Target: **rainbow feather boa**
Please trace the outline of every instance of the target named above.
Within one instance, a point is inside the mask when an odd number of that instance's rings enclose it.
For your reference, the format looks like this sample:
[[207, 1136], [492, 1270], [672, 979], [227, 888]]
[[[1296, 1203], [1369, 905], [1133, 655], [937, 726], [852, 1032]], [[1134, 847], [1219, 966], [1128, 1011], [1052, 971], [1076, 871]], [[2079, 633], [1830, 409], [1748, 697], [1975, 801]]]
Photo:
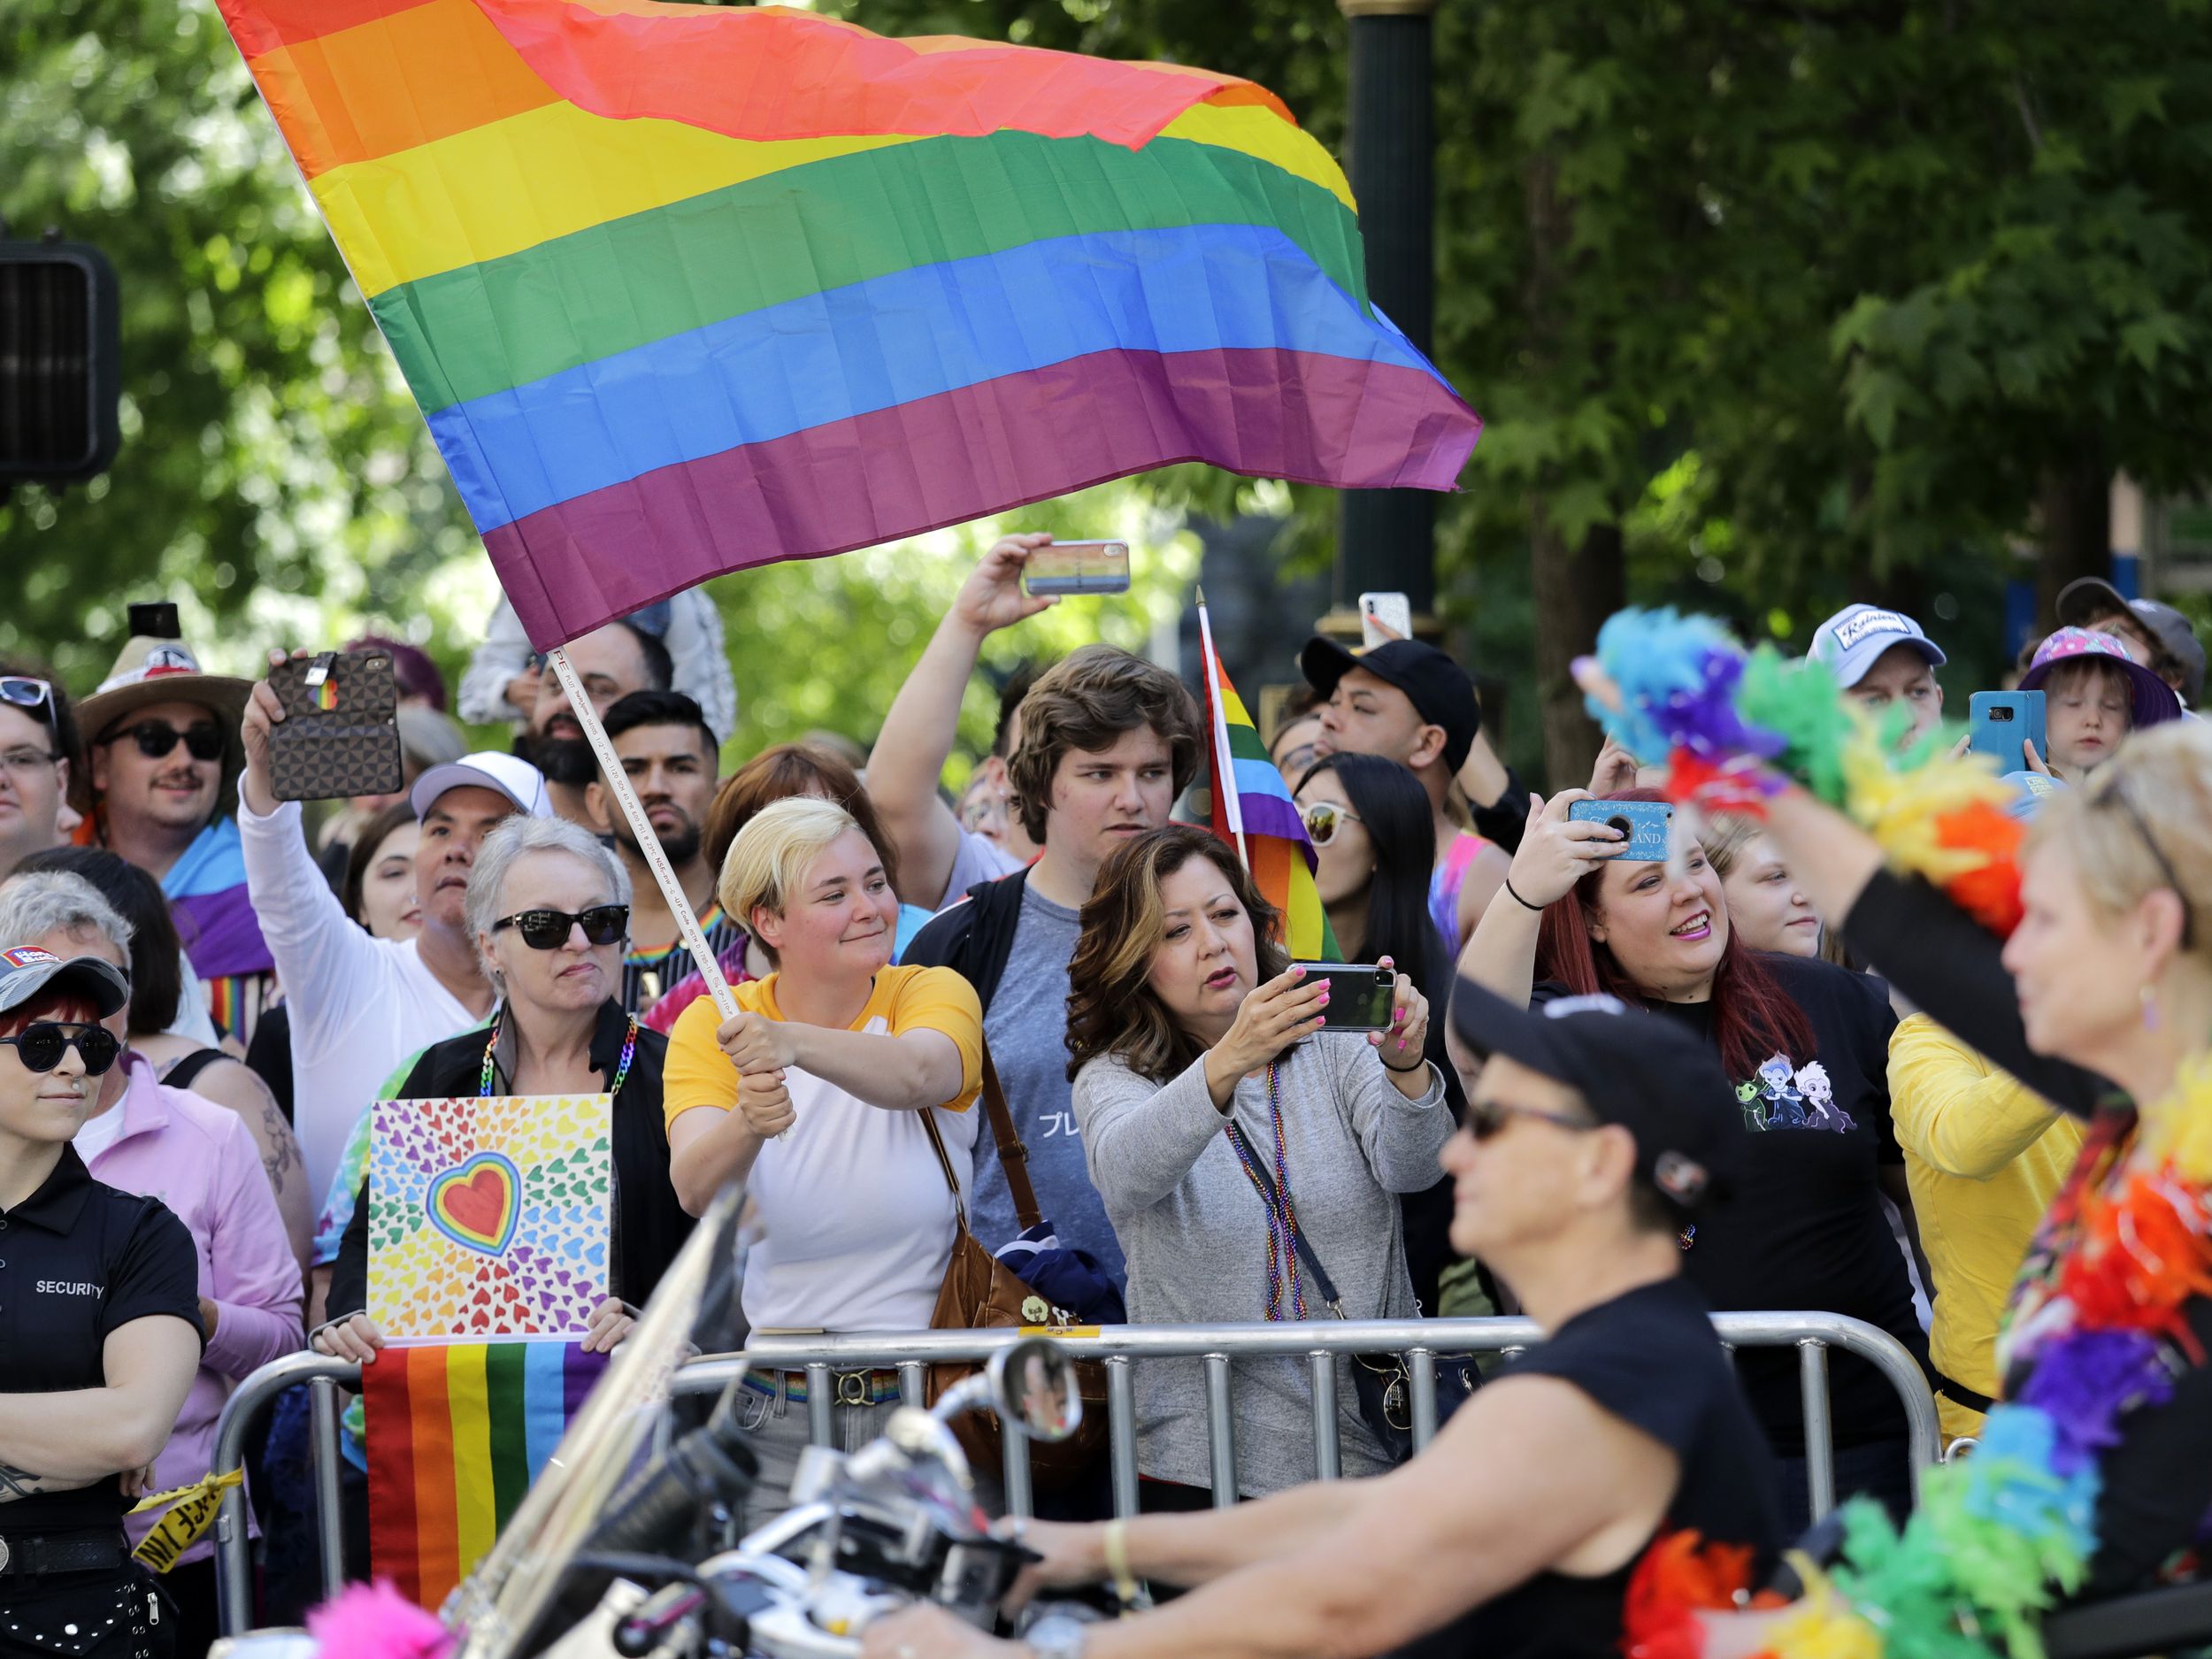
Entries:
[[[2040, 1659], [2039, 1615], [2083, 1582], [2095, 1551], [2100, 1455], [2118, 1442], [2128, 1413], [2167, 1401], [2179, 1370], [2205, 1362], [2183, 1317], [2189, 1298], [2212, 1294], [2212, 1057], [2190, 1062], [2123, 1164], [2101, 1181], [2090, 1156], [2058, 1200], [2022, 1280], [2001, 1360], [2007, 1371], [2027, 1368], [2016, 1395], [1989, 1413], [1978, 1449], [1968, 1459], [1926, 1472], [1919, 1506], [1900, 1535], [1878, 1505], [1862, 1498], [1847, 1506], [1844, 1556], [1828, 1578], [1809, 1575], [1809, 1593], [1768, 1640], [1772, 1659], [1980, 1659], [1996, 1642], [2015, 1659]], [[1694, 1659], [1703, 1647], [1694, 1609], [1742, 1608], [1747, 1584], [1740, 1555], [1722, 1556], [1677, 1538], [1657, 1544], [1640, 1565], [1627, 1601], [1625, 1651], [1634, 1659]]]
[[1895, 868], [1924, 876], [1990, 930], [2008, 935], [2021, 915], [2017, 855], [2024, 828], [2005, 811], [2012, 793], [1985, 757], [1952, 758], [1946, 736], [1932, 735], [1902, 754], [1897, 753], [1898, 718], [1879, 726], [1844, 697], [1824, 664], [1786, 659], [1770, 644], [1746, 653], [1717, 621], [1665, 611], [1628, 610], [1609, 618], [1599, 634], [1596, 655], [1576, 664], [1590, 710], [1614, 739], [1639, 757], [1668, 756], [1671, 796], [1701, 811], [1761, 815], [1786, 774], [1847, 812], [1875, 837]]

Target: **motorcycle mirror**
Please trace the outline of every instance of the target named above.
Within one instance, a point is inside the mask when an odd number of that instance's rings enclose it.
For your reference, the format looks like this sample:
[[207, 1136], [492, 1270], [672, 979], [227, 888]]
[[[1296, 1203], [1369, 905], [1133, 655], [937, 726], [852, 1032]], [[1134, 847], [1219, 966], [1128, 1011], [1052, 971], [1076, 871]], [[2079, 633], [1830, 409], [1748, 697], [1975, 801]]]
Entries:
[[1046, 1443], [1064, 1440], [1075, 1433], [1080, 1424], [1083, 1406], [1073, 1362], [1057, 1344], [1045, 1337], [1029, 1337], [994, 1353], [987, 1368], [992, 1397], [1001, 1420], [1030, 1439]]

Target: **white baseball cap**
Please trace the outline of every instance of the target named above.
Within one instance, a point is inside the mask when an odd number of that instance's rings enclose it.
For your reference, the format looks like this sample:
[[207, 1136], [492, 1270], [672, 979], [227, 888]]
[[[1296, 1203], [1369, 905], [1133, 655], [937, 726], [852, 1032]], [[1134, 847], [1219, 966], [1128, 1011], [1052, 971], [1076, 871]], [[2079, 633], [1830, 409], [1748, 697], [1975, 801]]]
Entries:
[[453, 788], [469, 787], [491, 789], [506, 796], [523, 814], [542, 818], [555, 816], [544, 777], [534, 765], [515, 755], [493, 750], [466, 754], [460, 760], [430, 768], [418, 778], [410, 793], [410, 801], [419, 820], [441, 795]]

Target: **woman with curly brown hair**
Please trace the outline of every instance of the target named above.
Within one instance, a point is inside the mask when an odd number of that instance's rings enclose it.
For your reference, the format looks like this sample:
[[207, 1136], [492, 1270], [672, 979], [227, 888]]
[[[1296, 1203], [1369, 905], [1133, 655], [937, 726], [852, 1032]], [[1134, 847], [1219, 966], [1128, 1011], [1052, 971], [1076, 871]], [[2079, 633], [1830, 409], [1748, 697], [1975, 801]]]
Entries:
[[[1072, 1101], [1091, 1174], [1126, 1256], [1132, 1323], [1225, 1323], [1335, 1317], [1298, 1256], [1297, 1233], [1335, 1286], [1348, 1318], [1416, 1317], [1396, 1194], [1431, 1186], [1453, 1126], [1440, 1073], [1422, 1056], [1429, 1005], [1409, 979], [1400, 979], [1388, 1030], [1325, 1031], [1329, 987], [1286, 960], [1279, 920], [1225, 842], [1190, 826], [1167, 826], [1138, 836], [1108, 859], [1083, 912], [1068, 1002]], [[1202, 1366], [1194, 1361], [1154, 1361], [1138, 1374], [1138, 1456], [1145, 1508], [1196, 1508], [1210, 1502]], [[1232, 1373], [1238, 1488], [1261, 1495], [1312, 1476], [1310, 1388], [1302, 1359], [1240, 1361]], [[1391, 1461], [1360, 1415], [1349, 1360], [1340, 1361], [1337, 1396], [1343, 1473], [1380, 1473]]]

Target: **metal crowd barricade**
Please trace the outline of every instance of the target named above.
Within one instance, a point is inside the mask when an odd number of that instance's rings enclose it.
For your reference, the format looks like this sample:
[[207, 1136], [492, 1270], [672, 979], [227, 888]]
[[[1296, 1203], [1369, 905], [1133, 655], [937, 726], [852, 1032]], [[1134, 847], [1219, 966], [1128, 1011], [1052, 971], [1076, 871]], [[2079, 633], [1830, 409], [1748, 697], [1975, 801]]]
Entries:
[[[1133, 1515], [1138, 1502], [1134, 1363], [1171, 1357], [1202, 1360], [1214, 1504], [1233, 1505], [1239, 1485], [1230, 1372], [1233, 1360], [1275, 1356], [1307, 1361], [1313, 1386], [1315, 1477], [1340, 1477], [1336, 1356], [1396, 1352], [1407, 1361], [1415, 1448], [1425, 1448], [1439, 1426], [1435, 1363], [1439, 1354], [1515, 1352], [1541, 1340], [1534, 1322], [1522, 1318], [1106, 1327], [1059, 1339], [1075, 1358], [1103, 1361], [1107, 1372], [1111, 1491], [1117, 1514]], [[1834, 1508], [1833, 1455], [1828, 1394], [1828, 1350], [1838, 1348], [1873, 1363], [1900, 1395], [1908, 1419], [1914, 1482], [1941, 1456], [1936, 1403], [1918, 1363], [1895, 1338], [1862, 1321], [1827, 1313], [1750, 1312], [1714, 1315], [1716, 1332], [1728, 1347], [1793, 1347], [1799, 1349], [1810, 1505], [1816, 1519]], [[810, 1436], [819, 1445], [832, 1439], [834, 1373], [895, 1368], [906, 1402], [920, 1404], [930, 1364], [980, 1361], [1021, 1337], [1018, 1332], [934, 1331], [901, 1335], [757, 1337], [743, 1355], [705, 1356], [678, 1370], [672, 1385], [675, 1394], [719, 1394], [746, 1364], [807, 1373]], [[311, 1388], [311, 1456], [325, 1588], [334, 1591], [342, 1581], [337, 1390], [359, 1384], [358, 1366], [307, 1353], [273, 1362], [243, 1380], [226, 1404], [217, 1426], [214, 1472], [238, 1468], [250, 1426], [284, 1389], [304, 1383]], [[246, 1629], [251, 1600], [244, 1496], [234, 1487], [225, 1494], [215, 1536], [223, 1632]], [[1026, 1442], [1008, 1434], [1003, 1481], [1010, 1513], [1033, 1512]]]

